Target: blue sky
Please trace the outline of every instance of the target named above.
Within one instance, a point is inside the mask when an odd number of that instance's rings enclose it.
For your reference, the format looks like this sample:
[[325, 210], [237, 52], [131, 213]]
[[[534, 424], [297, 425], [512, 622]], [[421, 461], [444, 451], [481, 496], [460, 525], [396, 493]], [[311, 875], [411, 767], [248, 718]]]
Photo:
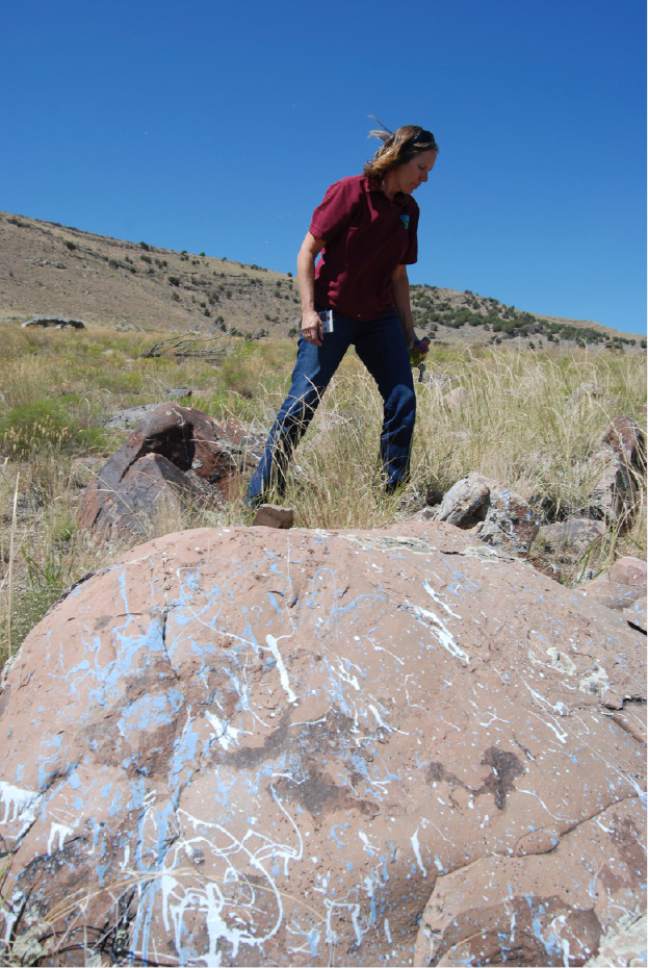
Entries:
[[114, 1], [44, 3], [24, 0], [3, 12], [0, 69], [0, 208], [109, 235], [294, 271], [296, 251], [327, 184], [360, 170], [377, 145], [367, 139], [373, 113], [391, 127], [416, 122], [434, 130], [442, 152], [429, 182], [416, 195], [422, 210], [419, 263], [409, 272], [412, 281], [475, 291], [531, 311], [595, 320], [625, 331], [643, 332], [646, 312], [645, 131], [645, 14], [643, 0], [429, 0], [307, 3]]

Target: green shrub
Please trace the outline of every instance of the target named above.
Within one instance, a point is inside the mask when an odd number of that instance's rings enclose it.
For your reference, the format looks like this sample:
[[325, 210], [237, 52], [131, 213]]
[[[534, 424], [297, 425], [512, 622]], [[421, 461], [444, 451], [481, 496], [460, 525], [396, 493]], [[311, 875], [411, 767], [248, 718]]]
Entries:
[[15, 459], [27, 459], [43, 451], [70, 452], [84, 452], [101, 449], [105, 441], [105, 434], [102, 428], [81, 426], [79, 421], [61, 400], [41, 399], [11, 408], [0, 421], [0, 447], [5, 454]]

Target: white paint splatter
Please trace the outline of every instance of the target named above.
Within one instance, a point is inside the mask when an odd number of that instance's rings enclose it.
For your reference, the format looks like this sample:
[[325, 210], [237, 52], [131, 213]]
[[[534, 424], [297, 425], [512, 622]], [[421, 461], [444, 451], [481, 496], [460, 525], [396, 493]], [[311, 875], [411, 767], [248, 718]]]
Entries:
[[267, 633], [266, 640], [268, 647], [275, 659], [280, 678], [281, 684], [288, 697], [289, 702], [293, 703], [297, 702], [297, 697], [291, 688], [287, 671], [282, 657], [278, 647], [278, 640], [273, 636]]
[[52, 822], [49, 835], [47, 849], [47, 854], [50, 855], [53, 853], [52, 847], [53, 848], [55, 840], [59, 840], [55, 850], [62, 850], [64, 846], [66, 838], [73, 834], [73, 829], [61, 823]]
[[427, 871], [422, 861], [418, 836], [418, 825], [416, 830], [410, 839], [417, 864], [423, 876], [427, 876]]
[[6, 824], [18, 821], [22, 822], [21, 828], [14, 836], [17, 841], [24, 834], [34, 822], [36, 818], [35, 807], [41, 795], [37, 792], [17, 787], [4, 781], [0, 781], [0, 802], [4, 811], [0, 824]]
[[424, 589], [431, 598], [446, 611], [446, 613], [456, 618], [462, 618], [458, 614], [453, 611], [436, 593], [428, 582], [424, 581], [423, 585]]
[[541, 797], [534, 791], [518, 787], [517, 792], [522, 794], [526, 794], [534, 797], [551, 817], [556, 820], [563, 821], [570, 823], [577, 823], [577, 818], [571, 818], [558, 815], [553, 813]]
[[600, 695], [609, 685], [609, 678], [605, 668], [596, 663], [591, 671], [581, 678], [578, 684], [579, 691], [589, 694], [596, 694]]
[[368, 708], [372, 713], [377, 723], [378, 727], [384, 729], [390, 733], [394, 731], [392, 727], [385, 723], [377, 710], [375, 706], [370, 704]]
[[338, 673], [341, 679], [351, 685], [356, 691], [360, 691], [360, 686], [357, 677], [349, 672], [345, 666], [345, 660], [338, 659], [337, 665]]
[[418, 621], [432, 631], [440, 645], [451, 655], [455, 658], [459, 659], [463, 665], [467, 665], [470, 659], [467, 653], [459, 646], [454, 637], [443, 621], [437, 615], [430, 611], [419, 606], [408, 604], [405, 609], [411, 612]]
[[[533, 697], [540, 705], [556, 712], [560, 715], [564, 715], [568, 712], [567, 708], [561, 701], [553, 705], [544, 697], [540, 693], [533, 689], [525, 682], [524, 685]], [[541, 717], [532, 710], [529, 710], [530, 714], [534, 716], [542, 722], [553, 732], [560, 743], [565, 744], [569, 735], [555, 722], [554, 716], [550, 716], [551, 722]]]
[[238, 736], [248, 732], [231, 726], [228, 721], [222, 720], [213, 713], [208, 712], [204, 715], [215, 731], [215, 737], [221, 746], [225, 751], [229, 750], [231, 746], [236, 746], [238, 743]]
[[5, 921], [5, 931], [3, 941], [4, 945], [8, 945], [12, 936], [14, 926], [23, 912], [25, 895], [23, 891], [14, 891], [12, 895], [11, 899], [8, 903], [5, 901], [0, 912], [0, 916], [4, 917]]
[[378, 848], [371, 843], [367, 834], [363, 831], [358, 831], [358, 836], [362, 843], [363, 843], [365, 852], [371, 855], [377, 853]]

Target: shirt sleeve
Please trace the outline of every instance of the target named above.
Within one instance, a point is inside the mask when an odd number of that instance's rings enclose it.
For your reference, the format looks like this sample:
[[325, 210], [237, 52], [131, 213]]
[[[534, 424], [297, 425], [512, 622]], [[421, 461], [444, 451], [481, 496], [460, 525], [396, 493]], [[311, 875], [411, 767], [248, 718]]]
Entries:
[[361, 196], [361, 188], [356, 179], [344, 179], [333, 184], [328, 188], [322, 201], [314, 211], [309, 229], [314, 238], [329, 241], [345, 229], [358, 209]]
[[419, 209], [417, 204], [413, 202], [410, 213], [409, 232], [409, 243], [407, 251], [402, 264], [413, 264], [417, 262], [418, 254], [418, 246], [417, 233], [419, 217]]

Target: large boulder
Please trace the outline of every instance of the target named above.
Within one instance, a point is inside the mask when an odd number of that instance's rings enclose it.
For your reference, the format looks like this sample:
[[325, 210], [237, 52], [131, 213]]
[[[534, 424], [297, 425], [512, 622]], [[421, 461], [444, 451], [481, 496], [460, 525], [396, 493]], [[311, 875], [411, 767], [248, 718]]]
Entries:
[[470, 534], [438, 522], [409, 521], [389, 530], [337, 532], [237, 528], [177, 533], [136, 548], [120, 562], [79, 585], [32, 631], [13, 664], [0, 703], [1, 790], [0, 831], [5, 859], [0, 932], [24, 958], [49, 964], [324, 965], [498, 964], [577, 965], [598, 954], [600, 939], [623, 912], [634, 918], [644, 907], [644, 767], [645, 639], [615, 612], [553, 582], [523, 562], [497, 559]]
[[[204, 502], [231, 497], [239, 483], [241, 472], [250, 472], [259, 456], [261, 440], [250, 435], [234, 420], [218, 422], [199, 410], [174, 404], [163, 404], [147, 415], [140, 425], [104, 466], [82, 497], [79, 520], [81, 526], [102, 533], [125, 531], [145, 534], [151, 518], [159, 512], [161, 502], [174, 503], [179, 492], [185, 491], [188, 497], [199, 496]], [[159, 485], [151, 495], [156, 499], [147, 504], [141, 484], [140, 460], [151, 455], [159, 455], [157, 480]], [[150, 478], [152, 467], [148, 467], [146, 476]], [[171, 486], [162, 488], [164, 480]]]

